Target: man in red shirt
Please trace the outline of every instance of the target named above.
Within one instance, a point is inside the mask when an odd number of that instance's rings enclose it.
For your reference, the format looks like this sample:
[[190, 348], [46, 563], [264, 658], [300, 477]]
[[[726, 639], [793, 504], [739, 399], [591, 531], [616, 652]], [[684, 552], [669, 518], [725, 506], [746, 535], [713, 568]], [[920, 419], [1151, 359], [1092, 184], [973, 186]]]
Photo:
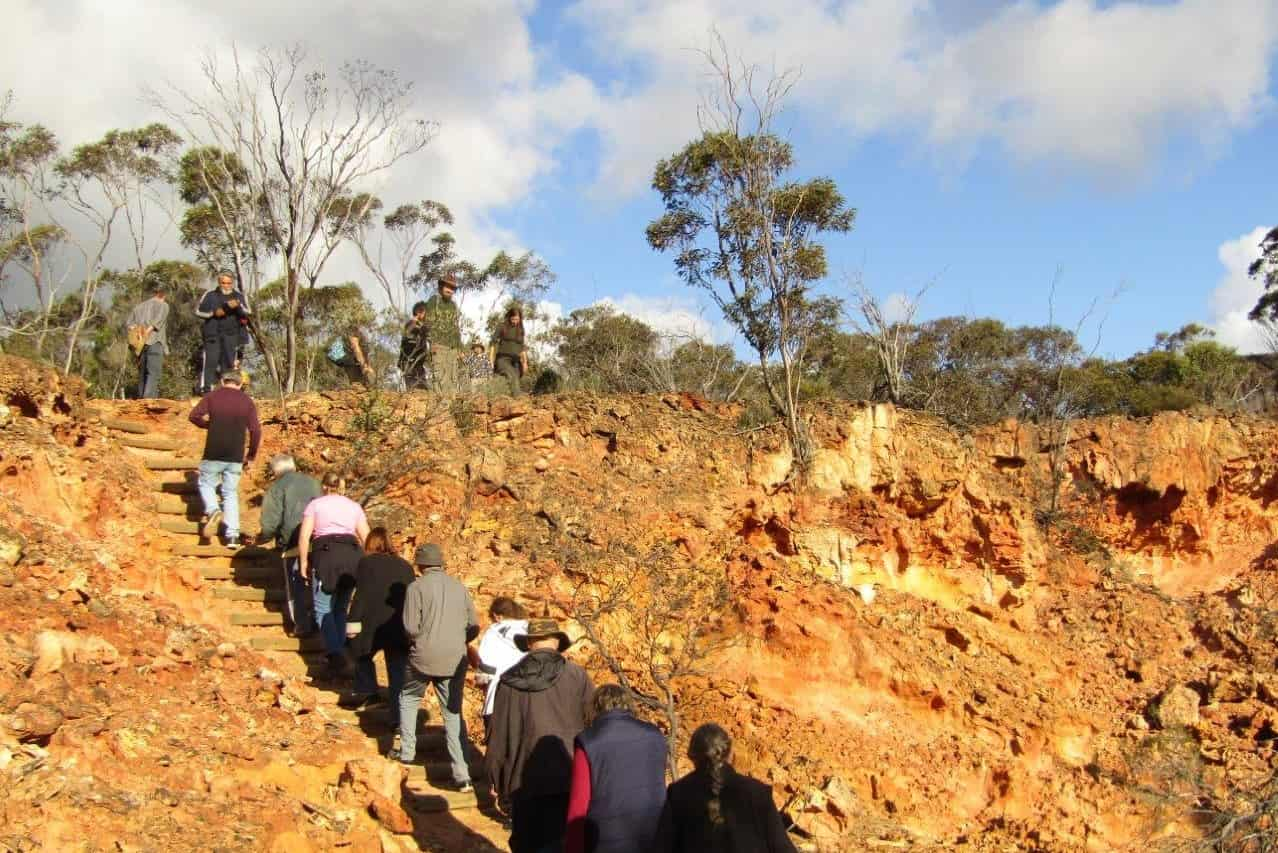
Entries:
[[[207, 431], [205, 447], [199, 467], [198, 485], [204, 511], [201, 521], [201, 534], [208, 539], [216, 536], [220, 522], [225, 521], [225, 543], [228, 548], [240, 548], [238, 486], [244, 462], [252, 463], [256, 459], [261, 439], [260, 421], [253, 401], [242, 389], [242, 377], [238, 369], [222, 372], [220, 386], [204, 396], [190, 414], [189, 419], [194, 425]], [[221, 483], [221, 500], [220, 505], [216, 488]], [[247, 455], [245, 451], [246, 435], [249, 441]]]

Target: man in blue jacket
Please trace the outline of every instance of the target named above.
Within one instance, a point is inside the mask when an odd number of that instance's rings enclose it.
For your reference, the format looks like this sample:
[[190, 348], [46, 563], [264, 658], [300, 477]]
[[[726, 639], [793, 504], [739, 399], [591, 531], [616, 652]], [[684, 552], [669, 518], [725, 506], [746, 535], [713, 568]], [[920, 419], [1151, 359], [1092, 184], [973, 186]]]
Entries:
[[246, 298], [234, 285], [234, 278], [228, 273], [220, 273], [217, 286], [205, 292], [197, 303], [195, 314], [204, 321], [202, 329], [203, 345], [203, 366], [200, 393], [205, 393], [216, 384], [222, 373], [236, 367], [245, 327], [251, 314]]

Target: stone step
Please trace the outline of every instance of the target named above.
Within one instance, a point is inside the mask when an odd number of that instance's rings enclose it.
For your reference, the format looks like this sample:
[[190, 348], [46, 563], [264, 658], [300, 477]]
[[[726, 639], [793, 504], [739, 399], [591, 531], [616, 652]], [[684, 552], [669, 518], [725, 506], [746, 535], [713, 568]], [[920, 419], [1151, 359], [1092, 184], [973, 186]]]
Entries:
[[170, 552], [175, 556], [190, 557], [232, 558], [237, 565], [242, 561], [253, 561], [260, 562], [267, 559], [275, 558], [275, 553], [269, 550], [253, 547], [244, 547], [235, 552], [219, 544], [210, 544], [178, 543], [173, 545]]
[[178, 441], [168, 436], [158, 435], [127, 435], [117, 437], [117, 442], [126, 447], [159, 451], [173, 451], [178, 449], [180, 445]]
[[[277, 603], [284, 602], [286, 598], [284, 588], [264, 588], [233, 586], [215, 588], [213, 592], [214, 598], [237, 601], [249, 601], [267, 603]], [[272, 575], [277, 575], [279, 570], [275, 570]]]
[[278, 626], [284, 624], [284, 614], [279, 612], [271, 612], [263, 610], [258, 612], [234, 612], [230, 614], [230, 624], [236, 626]]
[[318, 635], [301, 639], [288, 637], [283, 635], [273, 636], [251, 637], [250, 645], [253, 649], [263, 651], [321, 652], [325, 649], [323, 641]]
[[157, 471], [197, 470], [201, 460], [197, 458], [170, 458], [164, 459], [153, 458], [144, 460], [144, 465], [148, 470]]
[[190, 515], [199, 516], [202, 512], [202, 505], [193, 485], [190, 490], [181, 494], [164, 494], [155, 498], [152, 507], [153, 511], [160, 514], [181, 515]]
[[141, 435], [146, 434], [150, 432], [150, 427], [144, 423], [109, 417], [101, 417], [101, 423], [109, 429], [120, 432]]

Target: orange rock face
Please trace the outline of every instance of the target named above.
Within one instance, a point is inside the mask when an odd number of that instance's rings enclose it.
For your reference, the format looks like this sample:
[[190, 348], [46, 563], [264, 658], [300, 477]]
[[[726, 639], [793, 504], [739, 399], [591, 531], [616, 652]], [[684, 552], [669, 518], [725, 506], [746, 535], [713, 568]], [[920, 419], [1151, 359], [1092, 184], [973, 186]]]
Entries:
[[[1278, 696], [1270, 622], [1278, 540], [1278, 428], [1267, 420], [1179, 415], [1073, 423], [1064, 435], [1013, 422], [962, 435], [931, 418], [885, 406], [830, 406], [813, 420], [819, 448], [811, 471], [797, 478], [780, 435], [736, 432], [731, 413], [687, 395], [617, 400], [580, 396], [475, 402], [459, 415], [424, 396], [388, 397], [375, 424], [353, 392], [259, 401], [265, 425], [263, 456], [288, 448], [310, 470], [344, 469], [374, 523], [386, 524], [402, 551], [436, 540], [484, 613], [493, 596], [508, 595], [564, 619], [574, 638], [585, 633], [572, 619], [583, 589], [608, 572], [642, 579], [654, 554], [723, 578], [731, 594], [711, 629], [725, 642], [673, 685], [683, 740], [700, 721], [717, 720], [734, 734], [737, 768], [767, 780], [801, 833], [828, 850], [965, 845], [967, 849], [1125, 850], [1161, 835], [1192, 834], [1194, 823], [1168, 803], [1220, 803], [1273, 776]], [[320, 849], [376, 843], [380, 832], [413, 832], [425, 847], [501, 839], [500, 826], [441, 821], [438, 837], [397, 805], [397, 777], [347, 773], [351, 808], [324, 800], [344, 767], [381, 768], [360, 731], [335, 727], [314, 692], [293, 675], [266, 682], [257, 673], [282, 664], [241, 650], [249, 629], [232, 627], [216, 595], [221, 579], [172, 557], [174, 536], [155, 525], [143, 451], [122, 448], [93, 415], [136, 420], [175, 440], [182, 456], [199, 455], [201, 435], [185, 422], [186, 404], [83, 403], [67, 385], [39, 394], [38, 367], [0, 361], [0, 392], [22, 397], [0, 432], [0, 537], [22, 555], [0, 570], [0, 769], [12, 791], [0, 810], [19, 833], [56, 848], [84, 813], [136, 849], [184, 849], [180, 826], [215, 820], [221, 834], [200, 844], [231, 849]], [[644, 693], [661, 693], [636, 622], [607, 617], [571, 652], [600, 682], [616, 680], [608, 658]], [[243, 529], [253, 533], [265, 472], [245, 472]], [[679, 654], [670, 636], [658, 639], [657, 666]], [[480, 731], [477, 687], [466, 698], [471, 731]]]

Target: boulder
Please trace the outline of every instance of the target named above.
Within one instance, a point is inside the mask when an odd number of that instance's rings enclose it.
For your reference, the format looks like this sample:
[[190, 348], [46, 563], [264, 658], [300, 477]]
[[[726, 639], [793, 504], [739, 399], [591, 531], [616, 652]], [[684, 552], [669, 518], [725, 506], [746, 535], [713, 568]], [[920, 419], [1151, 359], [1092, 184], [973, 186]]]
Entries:
[[487, 496], [492, 495], [499, 491], [505, 483], [506, 477], [506, 466], [505, 461], [499, 453], [487, 448], [480, 448], [470, 459], [467, 464], [467, 473], [470, 483], [478, 494]]
[[338, 782], [339, 790], [345, 789], [355, 801], [369, 804], [375, 796], [398, 803], [403, 782], [407, 777], [407, 769], [397, 762], [379, 757], [369, 757], [347, 761]]
[[1151, 708], [1151, 715], [1155, 724], [1160, 728], [1165, 729], [1194, 726], [1199, 722], [1199, 711], [1200, 697], [1196, 691], [1186, 685], [1173, 685], [1160, 696]]

